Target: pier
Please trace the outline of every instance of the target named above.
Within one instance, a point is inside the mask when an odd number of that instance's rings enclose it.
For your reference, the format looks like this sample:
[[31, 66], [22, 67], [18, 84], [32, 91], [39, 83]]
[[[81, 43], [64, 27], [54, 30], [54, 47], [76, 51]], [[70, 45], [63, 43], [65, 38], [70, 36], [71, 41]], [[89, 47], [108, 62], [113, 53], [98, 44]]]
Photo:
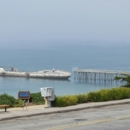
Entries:
[[[112, 82], [116, 80], [114, 80], [115, 76], [120, 76], [122, 74], [130, 74], [130, 72], [117, 71], [109, 70], [105, 70], [89, 69], [83, 69], [73, 68], [72, 70], [74, 74], [74, 80], [78, 82]], [[121, 81], [122, 80], [118, 81], [121, 82]]]

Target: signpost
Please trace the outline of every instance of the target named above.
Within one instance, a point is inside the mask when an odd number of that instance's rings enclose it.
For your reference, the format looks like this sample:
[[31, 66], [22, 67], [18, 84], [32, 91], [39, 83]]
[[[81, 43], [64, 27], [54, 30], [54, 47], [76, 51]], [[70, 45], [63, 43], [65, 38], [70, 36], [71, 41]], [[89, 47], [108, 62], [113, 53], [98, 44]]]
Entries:
[[30, 97], [30, 92], [28, 91], [19, 91], [18, 94], [18, 98], [21, 99], [29, 99]]
[[28, 91], [19, 91], [18, 94], [18, 98], [23, 100], [23, 109], [24, 109], [25, 105], [27, 110], [27, 105], [29, 102], [30, 96], [30, 92]]

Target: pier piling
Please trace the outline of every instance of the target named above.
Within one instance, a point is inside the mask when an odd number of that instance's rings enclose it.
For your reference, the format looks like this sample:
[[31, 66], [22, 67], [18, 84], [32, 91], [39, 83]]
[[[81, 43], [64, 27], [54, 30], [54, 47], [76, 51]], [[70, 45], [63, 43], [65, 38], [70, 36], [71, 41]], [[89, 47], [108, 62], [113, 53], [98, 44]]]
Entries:
[[[118, 82], [114, 80], [115, 76], [120, 76], [122, 74], [130, 74], [130, 72], [115, 71], [111, 70], [98, 70], [94, 69], [96, 70], [92, 69], [94, 70], [90, 69], [83, 69], [73, 68], [74, 76], [74, 80], [78, 82], [114, 82], [112, 81]], [[122, 82], [120, 81], [119, 81], [120, 83]]]

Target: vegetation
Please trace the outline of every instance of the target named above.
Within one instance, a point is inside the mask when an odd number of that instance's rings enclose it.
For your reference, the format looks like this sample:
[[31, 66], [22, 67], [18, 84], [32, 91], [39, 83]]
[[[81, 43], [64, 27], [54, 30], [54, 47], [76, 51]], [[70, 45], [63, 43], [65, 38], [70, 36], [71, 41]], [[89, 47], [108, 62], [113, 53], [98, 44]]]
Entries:
[[86, 102], [88, 99], [88, 95], [86, 94], [80, 94], [76, 95], [77, 100], [77, 104], [83, 103], [87, 103]]
[[31, 102], [32, 102], [37, 105], [40, 104], [44, 104], [44, 99], [41, 95], [41, 92], [37, 92], [39, 93], [31, 93], [30, 103]]
[[52, 106], [57, 107], [63, 107], [67, 106], [72, 105], [83, 103], [92, 102], [101, 102], [105, 101], [118, 100], [123, 99], [130, 98], [130, 90], [129, 88], [125, 88], [119, 87], [117, 88], [107, 89], [103, 89], [96, 92], [90, 92], [86, 94], [75, 95], [71, 96], [73, 95], [63, 96], [57, 97], [56, 96], [55, 101], [52, 102]]
[[121, 86], [124, 87], [129, 87], [130, 89], [130, 75], [128, 74], [122, 74], [121, 76], [117, 76], [116, 75], [115, 80], [120, 80], [125, 82], [125, 85]]
[[57, 107], [55, 106], [62, 107], [73, 105], [76, 105], [77, 103], [77, 99], [75, 95], [69, 95], [65, 96], [57, 96], [59, 97], [55, 96], [55, 100], [53, 101], [52, 102], [52, 106], [54, 106]]
[[105, 101], [118, 100], [123, 99], [130, 98], [130, 89], [129, 88], [125, 88], [119, 87], [117, 88], [107, 89], [103, 89], [96, 92], [92, 92], [88, 93], [88, 95], [86, 96], [88, 96], [87, 100], [91, 102], [100, 102]]
[[1, 94], [0, 97], [0, 105], [5, 104], [11, 105], [10, 106], [10, 107], [14, 107], [12, 106], [16, 103], [16, 99], [12, 96], [5, 94]]
[[[90, 92], [86, 94], [71, 95], [61, 96], [55, 96], [55, 100], [53, 101], [52, 102], [52, 106], [55, 107], [64, 107], [78, 104], [82, 103], [93, 102], [99, 102], [115, 100], [125, 99], [130, 98], [130, 89], [126, 87], [116, 87], [118, 88], [104, 89], [94, 92]], [[11, 108], [12, 107], [21, 107], [23, 103], [23, 101], [19, 99], [15, 99], [15, 98], [6, 94], [1, 94], [0, 97], [0, 105], [5, 104], [9, 104]], [[44, 104], [44, 100], [40, 92], [36, 93], [32, 93], [31, 95], [30, 102], [32, 102], [34, 104]]]
[[23, 101], [21, 99], [17, 99], [14, 105], [12, 106], [15, 107], [22, 107], [23, 105]]

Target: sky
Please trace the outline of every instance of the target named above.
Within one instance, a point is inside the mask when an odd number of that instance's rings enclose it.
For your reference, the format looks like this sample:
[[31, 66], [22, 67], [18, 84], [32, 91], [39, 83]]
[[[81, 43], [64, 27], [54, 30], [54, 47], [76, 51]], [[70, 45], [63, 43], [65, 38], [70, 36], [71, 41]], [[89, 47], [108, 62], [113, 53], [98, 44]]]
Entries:
[[62, 44], [66, 45], [69, 44], [84, 44], [105, 45], [130, 45], [130, 15], [129, 17], [130, 9], [130, 0], [0, 0], [0, 48], [43, 48], [49, 45]]

